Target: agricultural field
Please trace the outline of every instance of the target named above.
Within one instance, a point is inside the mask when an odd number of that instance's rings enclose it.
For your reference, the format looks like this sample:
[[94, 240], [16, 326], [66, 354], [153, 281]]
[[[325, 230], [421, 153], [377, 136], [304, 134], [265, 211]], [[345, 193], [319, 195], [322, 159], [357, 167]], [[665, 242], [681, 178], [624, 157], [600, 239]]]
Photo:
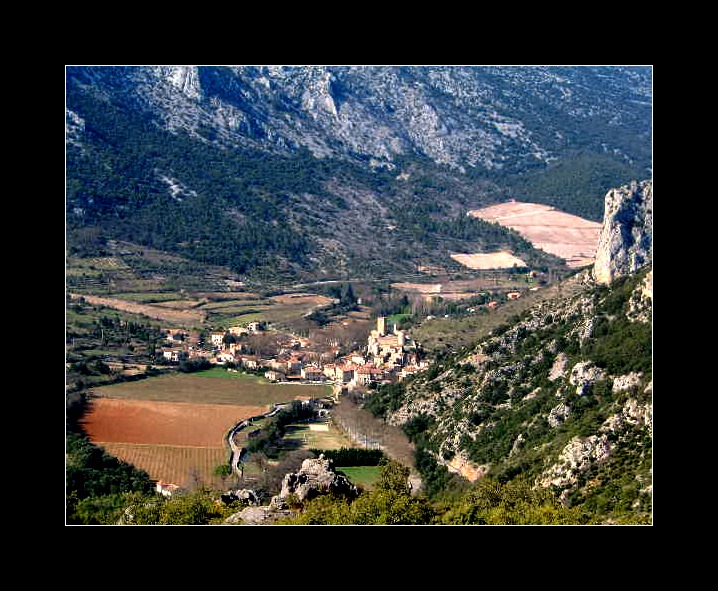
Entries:
[[[324, 423], [302, 424], [296, 424], [288, 425], [285, 437], [285, 440], [298, 442], [300, 447], [312, 449], [339, 449], [343, 447], [349, 448], [354, 446], [351, 441], [338, 427], [329, 422]], [[317, 427], [325, 427], [327, 430], [321, 430]]]
[[215, 368], [207, 371], [189, 374], [175, 374], [160, 376], [133, 382], [125, 382], [94, 388], [92, 393], [101, 397], [174, 402], [183, 402], [197, 404], [223, 404], [245, 406], [264, 406], [268, 408], [273, 404], [291, 401], [297, 397], [321, 397], [331, 393], [331, 388], [323, 385], [311, 385], [280, 383], [275, 384], [257, 376], [228, 371], [223, 368]]
[[526, 263], [517, 257], [506, 251], [501, 251], [494, 253], [456, 254], [452, 254], [451, 258], [463, 265], [471, 269], [509, 269], [513, 267], [525, 267]]
[[594, 263], [601, 224], [559, 211], [548, 205], [511, 201], [481, 209], [468, 211], [468, 215], [508, 227], [518, 232], [536, 248], [565, 259], [567, 266], [575, 268]]
[[332, 298], [310, 293], [288, 293], [277, 295], [265, 295], [249, 290], [241, 279], [228, 269], [200, 264], [181, 257], [120, 241], [109, 241], [104, 249], [109, 251], [106, 256], [68, 256], [65, 267], [66, 291], [74, 297], [83, 297], [89, 302], [123, 311], [144, 315], [173, 327], [186, 329], [207, 328], [218, 330], [255, 321], [264, 321], [284, 327], [302, 323], [305, 316], [317, 308], [332, 303]]
[[381, 470], [381, 466], [350, 466], [348, 467], [337, 467], [337, 470], [345, 474], [350, 481], [359, 486], [365, 489], [371, 489], [378, 479]]
[[83, 427], [92, 442], [115, 456], [147, 472], [152, 479], [188, 486], [195, 481], [217, 486], [216, 467], [228, 461], [229, 457], [226, 435], [233, 426], [241, 420], [267, 412], [275, 403], [288, 402], [296, 398], [321, 397], [331, 393], [331, 389], [324, 386], [271, 384], [260, 378], [231, 372], [217, 368], [206, 372], [163, 376], [93, 388], [90, 406], [83, 420]]
[[103, 443], [102, 447], [110, 454], [146, 471], [154, 479], [187, 486], [196, 481], [200, 481], [208, 486], [219, 489], [224, 481], [213, 473], [216, 467], [228, 461], [229, 453], [226, 448], [216, 447], [196, 447], [117, 443]]
[[483, 292], [492, 291], [524, 290], [534, 285], [534, 281], [523, 274], [518, 274], [507, 271], [495, 269], [491, 270], [484, 270], [479, 277], [468, 279], [454, 279], [446, 277], [434, 282], [414, 283], [404, 282], [392, 283], [391, 287], [401, 292], [422, 297], [426, 302], [438, 297], [444, 300], [465, 300], [476, 296]]

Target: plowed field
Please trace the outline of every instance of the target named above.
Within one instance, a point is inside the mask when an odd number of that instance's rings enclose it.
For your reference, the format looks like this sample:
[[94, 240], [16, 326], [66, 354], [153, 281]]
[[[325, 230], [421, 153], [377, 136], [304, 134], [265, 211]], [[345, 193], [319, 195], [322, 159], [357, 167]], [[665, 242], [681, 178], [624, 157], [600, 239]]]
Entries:
[[190, 486], [196, 479], [209, 486], [221, 486], [221, 479], [215, 477], [214, 472], [215, 467], [226, 463], [228, 459], [228, 453], [225, 449], [217, 447], [195, 447], [117, 443], [106, 443], [101, 446], [114, 456], [144, 470], [154, 479], [177, 484], [181, 486]]
[[92, 401], [91, 408], [84, 421], [85, 429], [93, 442], [131, 443], [187, 446], [224, 447], [223, 436], [230, 428], [243, 419], [259, 415], [269, 410], [269, 406], [238, 406], [223, 404], [199, 404], [180, 402], [165, 402], [138, 400], [99, 398]]
[[538, 204], [512, 201], [476, 210], [468, 211], [469, 215], [514, 229], [537, 248], [565, 259], [568, 267], [579, 267], [594, 263], [601, 224], [559, 211], [550, 206]]
[[164, 376], [96, 388], [82, 424], [91, 441], [114, 456], [147, 472], [153, 480], [161, 480], [185, 487], [200, 482], [212, 486], [219, 485], [213, 471], [230, 459], [224, 435], [241, 420], [266, 413], [276, 403], [290, 401], [297, 397], [318, 397], [328, 394], [325, 386], [277, 385], [221, 371], [203, 375], [187, 374]]
[[228, 460], [229, 452], [223, 436], [240, 420], [265, 413], [269, 406], [239, 406], [223, 404], [202, 404], [123, 399], [99, 398], [92, 401], [91, 409], [84, 419], [85, 430], [93, 443], [103, 448], [114, 456], [147, 472], [152, 479], [188, 486], [196, 479], [211, 486], [215, 482], [214, 469]]
[[525, 262], [517, 257], [506, 251], [502, 251], [494, 253], [458, 254], [452, 254], [451, 257], [458, 262], [472, 269], [496, 269], [511, 268], [515, 266], [521, 267], [526, 266]]

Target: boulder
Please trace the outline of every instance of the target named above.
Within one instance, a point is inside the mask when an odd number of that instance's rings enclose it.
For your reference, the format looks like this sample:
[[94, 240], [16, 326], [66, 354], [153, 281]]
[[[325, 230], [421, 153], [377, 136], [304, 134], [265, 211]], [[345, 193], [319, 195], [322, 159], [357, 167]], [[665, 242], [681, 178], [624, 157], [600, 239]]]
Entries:
[[344, 476], [336, 473], [331, 461], [322, 454], [317, 458], [311, 458], [304, 460], [300, 469], [297, 473], [290, 473], [285, 475], [280, 493], [271, 499], [270, 506], [278, 508], [285, 508], [287, 499], [291, 494], [299, 501], [310, 500], [318, 495], [327, 493], [354, 498], [359, 494], [358, 488]]

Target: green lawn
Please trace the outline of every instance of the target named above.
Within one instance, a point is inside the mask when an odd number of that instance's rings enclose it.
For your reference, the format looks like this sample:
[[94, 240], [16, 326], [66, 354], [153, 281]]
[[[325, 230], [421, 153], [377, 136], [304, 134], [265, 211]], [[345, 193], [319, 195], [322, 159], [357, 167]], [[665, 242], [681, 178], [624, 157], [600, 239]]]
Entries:
[[336, 467], [336, 471], [344, 473], [351, 482], [366, 489], [371, 488], [378, 479], [381, 470], [381, 466], [352, 466], [348, 467]]

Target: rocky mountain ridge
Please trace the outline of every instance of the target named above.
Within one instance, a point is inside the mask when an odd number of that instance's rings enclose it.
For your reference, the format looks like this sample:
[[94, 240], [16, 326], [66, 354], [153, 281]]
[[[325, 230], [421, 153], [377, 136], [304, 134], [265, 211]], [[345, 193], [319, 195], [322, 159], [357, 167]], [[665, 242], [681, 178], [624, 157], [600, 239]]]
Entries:
[[652, 260], [653, 236], [653, 180], [639, 182], [633, 182], [622, 187], [610, 190], [605, 197], [605, 216], [598, 243], [592, 277], [599, 283], [608, 285], [615, 279], [637, 271]]
[[106, 256], [108, 240], [123, 241], [229, 269], [258, 281], [301, 281], [407, 275], [427, 265], [463, 270], [450, 254], [510, 250], [532, 266], [561, 265], [506, 229], [466, 218], [467, 211], [512, 198], [547, 204], [597, 222], [603, 212], [602, 192], [627, 178], [640, 178], [651, 168], [651, 68], [617, 67], [369, 66], [68, 66], [66, 70], [66, 218], [69, 251], [84, 256]]
[[[565, 282], [563, 298], [541, 302], [478, 342], [445, 359], [406, 383], [401, 397], [386, 402], [386, 420], [409, 431], [438, 464], [471, 480], [487, 475], [500, 479], [526, 478], [535, 486], [551, 488], [564, 503], [589, 505], [592, 510], [650, 512], [652, 488], [652, 278], [652, 207], [652, 182], [648, 181], [613, 189], [607, 196], [603, 235], [616, 238], [604, 243], [610, 280], [595, 280], [595, 269], [587, 268]], [[642, 256], [625, 256], [640, 244]], [[612, 495], [619, 499], [613, 508], [608, 500]], [[641, 207], [628, 207], [639, 200]]]
[[[319, 157], [343, 155], [367, 159], [369, 165], [394, 167], [397, 157], [417, 152], [437, 163], [461, 169], [476, 167], [498, 169], [521, 162], [546, 163], [561, 156], [564, 144], [579, 140], [560, 118], [605, 124], [600, 140], [606, 152], [621, 151], [627, 159], [644, 159], [646, 154], [628, 153], [620, 136], [624, 127], [636, 128], [647, 140], [651, 134], [642, 117], [651, 100], [650, 68], [598, 67], [396, 66], [108, 66], [71, 68], [67, 71], [82, 84], [91, 85], [107, 101], [111, 97], [140, 110], [169, 130], [186, 130], [197, 137], [235, 147], [241, 146], [281, 153], [302, 148]], [[76, 124], [82, 117], [68, 108], [69, 115]]]

